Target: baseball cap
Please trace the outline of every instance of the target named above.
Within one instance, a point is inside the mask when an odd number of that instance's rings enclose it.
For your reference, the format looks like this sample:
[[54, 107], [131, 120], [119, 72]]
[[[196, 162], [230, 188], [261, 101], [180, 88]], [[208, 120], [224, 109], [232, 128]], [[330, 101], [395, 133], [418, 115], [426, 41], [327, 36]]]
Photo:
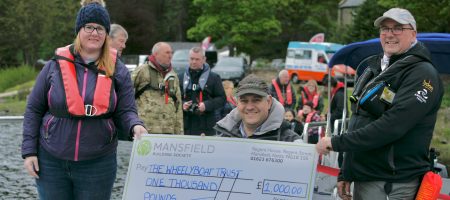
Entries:
[[392, 8], [384, 13], [383, 16], [382, 16], [378, 18], [374, 21], [374, 25], [375, 27], [379, 27], [382, 21], [383, 21], [386, 19], [391, 19], [401, 24], [410, 24], [415, 31], [417, 31], [416, 21], [415, 20], [411, 13], [408, 10], [400, 8]]
[[237, 98], [245, 94], [255, 94], [261, 96], [267, 96], [269, 93], [269, 89], [267, 84], [264, 80], [253, 74], [250, 74], [240, 81], [237, 87], [236, 94]]

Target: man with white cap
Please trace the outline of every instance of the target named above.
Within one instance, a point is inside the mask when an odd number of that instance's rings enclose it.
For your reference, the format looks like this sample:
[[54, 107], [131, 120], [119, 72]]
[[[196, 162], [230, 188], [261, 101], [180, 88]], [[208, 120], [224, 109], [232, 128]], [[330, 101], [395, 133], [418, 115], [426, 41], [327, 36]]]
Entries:
[[344, 162], [338, 178], [338, 193], [342, 199], [351, 199], [350, 184], [354, 183], [353, 199], [414, 199], [420, 184], [420, 180], [425, 173], [430, 170], [430, 162], [428, 154], [437, 114], [440, 106], [443, 94], [443, 87], [438, 73], [434, 68], [431, 62], [430, 54], [423, 44], [416, 39], [417, 29], [416, 21], [409, 11], [401, 8], [392, 8], [375, 20], [374, 25], [380, 32], [380, 40], [383, 50], [383, 54], [373, 56], [367, 63], [365, 70], [358, 80], [355, 87], [360, 87], [364, 88], [355, 102], [355, 110], [350, 120], [347, 133], [338, 136], [322, 138], [316, 146], [317, 152], [326, 154], [331, 150], [345, 153]]

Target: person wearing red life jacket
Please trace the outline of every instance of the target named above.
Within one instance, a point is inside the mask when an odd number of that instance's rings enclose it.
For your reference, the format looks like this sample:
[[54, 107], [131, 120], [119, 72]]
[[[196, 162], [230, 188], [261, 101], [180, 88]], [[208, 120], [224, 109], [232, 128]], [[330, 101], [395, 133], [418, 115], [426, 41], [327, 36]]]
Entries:
[[[344, 92], [345, 87], [343, 82], [339, 82], [335, 77], [331, 77], [331, 83], [330, 81], [331, 89], [331, 98], [329, 106], [330, 106], [330, 128], [331, 132], [334, 132], [334, 124], [335, 120], [341, 119], [344, 111], [345, 108], [346, 110], [346, 116], [348, 116], [348, 110], [346, 106], [345, 105], [345, 101], [348, 99], [345, 97], [345, 90]], [[341, 166], [343, 161], [343, 154], [339, 152], [338, 159], [338, 165]], [[325, 87], [325, 91], [328, 91], [327, 87], [328, 85], [328, 79], [325, 79], [324, 83]], [[339, 135], [341, 131], [341, 126], [340, 125], [337, 131]]]
[[[345, 96], [344, 88], [344, 84], [343, 82], [339, 82], [336, 78], [332, 77], [331, 78], [330, 84], [331, 86], [331, 100], [329, 100], [330, 112], [331, 131], [333, 132], [334, 130], [334, 121], [337, 119], [341, 119], [345, 108], [347, 111], [348, 114], [348, 110], [346, 106], [344, 106], [344, 102], [348, 99]], [[327, 87], [328, 85], [328, 79], [324, 79], [326, 80], [322, 83], [325, 85], [324, 91], [328, 91]]]
[[316, 81], [311, 79], [302, 87], [300, 87], [298, 91], [299, 95], [298, 101], [297, 110], [301, 110], [303, 106], [306, 102], [311, 101], [313, 104], [313, 108], [320, 113], [322, 113], [322, 110], [324, 106], [323, 103], [323, 98], [320, 91], [319, 90], [318, 85]]
[[[317, 122], [321, 121], [321, 118], [319, 114], [313, 107], [313, 103], [309, 100], [304, 106], [303, 104], [303, 109], [298, 111], [298, 118], [304, 123]], [[307, 132], [308, 142], [310, 144], [315, 144], [318, 142], [319, 138], [319, 127], [311, 127], [313, 128], [308, 128]]]
[[55, 57], [47, 63], [38, 76], [32, 91], [28, 98], [23, 125], [22, 155], [26, 171], [35, 178], [39, 199], [110, 199], [113, 185], [116, 177], [117, 165], [116, 154], [118, 142], [117, 137], [117, 130], [125, 130], [131, 136], [138, 138], [147, 131], [138, 117], [133, 97], [134, 95], [129, 72], [123, 63], [116, 58], [117, 52], [109, 47], [108, 40], [110, 28], [110, 19], [107, 11], [100, 0], [87, 2], [79, 11], [77, 15], [75, 29], [76, 37], [74, 44], [63, 47], [57, 49]]
[[296, 96], [295, 91], [293, 87], [290, 83], [289, 75], [287, 70], [281, 70], [278, 75], [278, 78], [272, 80], [272, 84], [270, 88], [270, 92], [271, 96], [275, 98], [286, 108], [293, 109], [296, 105]]
[[236, 108], [237, 104], [236, 98], [235, 98], [233, 90], [234, 90], [234, 86], [233, 82], [226, 80], [222, 82], [222, 84], [224, 88], [226, 96], [226, 101], [224, 107], [219, 109], [219, 115], [217, 119], [217, 121], [221, 120], [223, 118], [235, 108]]
[[290, 109], [285, 109], [284, 118], [286, 121], [290, 123], [290, 129], [296, 133], [300, 136], [302, 136], [303, 130], [304, 127], [302, 122], [297, 119], [299, 118], [297, 118], [294, 110]]

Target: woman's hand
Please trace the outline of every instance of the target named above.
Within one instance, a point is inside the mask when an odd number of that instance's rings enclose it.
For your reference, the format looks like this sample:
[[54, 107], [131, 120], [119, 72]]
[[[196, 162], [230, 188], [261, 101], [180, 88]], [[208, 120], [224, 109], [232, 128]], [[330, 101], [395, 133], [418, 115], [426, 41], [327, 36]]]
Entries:
[[24, 168], [27, 170], [28, 174], [35, 178], [39, 178], [38, 174], [37, 173], [39, 172], [39, 168], [37, 156], [28, 156], [30, 157], [26, 157], [24, 161]]
[[146, 128], [141, 125], [135, 125], [133, 128], [133, 139], [135, 139], [140, 140], [142, 135], [145, 134], [147, 134], [148, 133], [146, 129]]

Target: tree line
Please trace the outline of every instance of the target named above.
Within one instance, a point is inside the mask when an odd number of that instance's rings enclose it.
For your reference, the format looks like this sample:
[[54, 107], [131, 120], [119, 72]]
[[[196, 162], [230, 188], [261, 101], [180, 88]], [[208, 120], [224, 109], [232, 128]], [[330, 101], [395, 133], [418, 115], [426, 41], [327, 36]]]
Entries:
[[[191, 41], [198, 42], [207, 36], [211, 36], [214, 43], [220, 48], [226, 46], [234, 53], [245, 53], [254, 58], [260, 57], [269, 58], [285, 57], [286, 48], [289, 41], [308, 41], [310, 37], [317, 33], [325, 33], [326, 41], [346, 44], [371, 38], [378, 37], [378, 30], [373, 27], [373, 21], [390, 7], [401, 7], [410, 10], [416, 18], [419, 32], [450, 32], [450, 0], [366, 0], [354, 13], [354, 20], [351, 25], [341, 26], [337, 23], [339, 0], [225, 0], [105, 0], [112, 22], [120, 24], [126, 28], [129, 34], [129, 38], [124, 54], [149, 54], [153, 44], [158, 41]], [[38, 58], [49, 59], [53, 56], [55, 48], [72, 43], [76, 35], [74, 30], [76, 14], [80, 6], [80, 0], [41, 0], [37, 1], [21, 0], [1, 0], [0, 5], [0, 67], [11, 66], [22, 64], [33, 64]]]

